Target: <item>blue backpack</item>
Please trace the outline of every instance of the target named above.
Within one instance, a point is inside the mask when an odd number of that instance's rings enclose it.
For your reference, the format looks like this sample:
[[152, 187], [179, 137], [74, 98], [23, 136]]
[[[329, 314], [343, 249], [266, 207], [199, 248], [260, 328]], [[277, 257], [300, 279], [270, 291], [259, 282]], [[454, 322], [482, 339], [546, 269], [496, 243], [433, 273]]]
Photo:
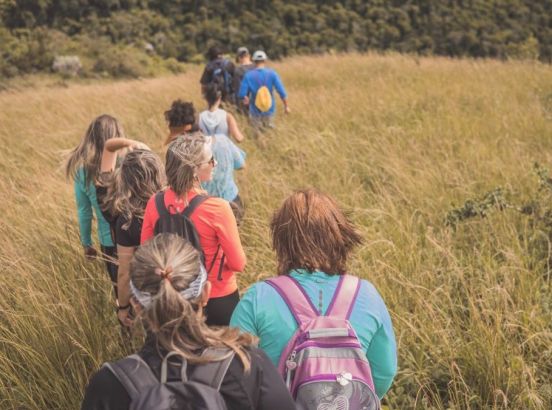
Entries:
[[222, 91], [224, 96], [230, 96], [232, 93], [232, 74], [228, 70], [228, 66], [230, 63], [230, 61], [226, 59], [218, 59], [209, 63], [208, 66], [212, 73], [210, 79], [210, 83], [216, 83]]

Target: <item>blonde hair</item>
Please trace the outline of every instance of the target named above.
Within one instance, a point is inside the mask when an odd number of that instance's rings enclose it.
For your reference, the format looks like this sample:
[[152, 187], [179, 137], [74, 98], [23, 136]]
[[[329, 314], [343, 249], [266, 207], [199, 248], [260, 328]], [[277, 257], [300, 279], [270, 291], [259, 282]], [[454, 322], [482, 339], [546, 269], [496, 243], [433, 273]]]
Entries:
[[[156, 335], [158, 344], [168, 352], [175, 352], [191, 363], [203, 363], [219, 359], [199, 356], [196, 352], [211, 347], [217, 348], [225, 347], [234, 351], [243, 364], [245, 371], [250, 370], [250, 359], [245, 347], [254, 345], [257, 339], [235, 328], [221, 327], [207, 327], [200, 304], [202, 295], [194, 300], [186, 300], [179, 292], [187, 289], [200, 273], [200, 253], [188, 241], [175, 234], [163, 233], [156, 236], [137, 249], [131, 262], [131, 279], [133, 284], [139, 291], [150, 293], [152, 298], [150, 305], [144, 308], [141, 314], [151, 332]], [[159, 276], [158, 271], [170, 272], [167, 277]]]
[[95, 183], [98, 177], [104, 146], [106, 141], [112, 138], [119, 137], [124, 137], [124, 131], [117, 119], [104, 113], [92, 121], [79, 145], [69, 152], [65, 166], [66, 177], [75, 179], [77, 171], [80, 167], [84, 168], [85, 183], [87, 185], [91, 183]]
[[199, 131], [194, 133], [179, 136], [169, 144], [166, 156], [165, 166], [167, 179], [168, 184], [175, 193], [180, 196], [191, 190], [197, 180], [197, 170], [204, 160], [204, 152], [205, 146], [208, 142], [207, 138]]
[[109, 181], [101, 181], [108, 185], [108, 191], [104, 205], [104, 209], [108, 210], [114, 215], [121, 215], [127, 220], [122, 229], [128, 229], [132, 221], [132, 217], [143, 218], [144, 213], [147, 202], [155, 193], [163, 189], [165, 185], [165, 179], [163, 171], [163, 166], [159, 157], [154, 153], [148, 150], [140, 149], [135, 149], [125, 155], [121, 165], [110, 177]]

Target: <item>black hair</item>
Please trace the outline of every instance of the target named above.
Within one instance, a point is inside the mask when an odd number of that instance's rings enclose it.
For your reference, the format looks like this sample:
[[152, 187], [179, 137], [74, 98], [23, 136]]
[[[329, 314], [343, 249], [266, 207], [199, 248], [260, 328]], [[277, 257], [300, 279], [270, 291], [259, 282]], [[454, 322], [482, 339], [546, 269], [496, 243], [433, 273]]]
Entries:
[[217, 103], [216, 102], [222, 97], [222, 91], [218, 85], [219, 84], [213, 83], [209, 83], [205, 88], [204, 92], [204, 96], [208, 104], [209, 108], [210, 108]]
[[185, 102], [180, 99], [173, 101], [171, 108], [164, 113], [165, 118], [171, 128], [174, 127], [179, 127], [187, 125], [191, 125], [193, 126], [196, 122], [196, 112], [192, 102]]
[[216, 45], [211, 47], [210, 47], [208, 51], [207, 52], [207, 57], [209, 61], [211, 61], [216, 60], [218, 56], [223, 54], [224, 52], [222, 48], [220, 46]]

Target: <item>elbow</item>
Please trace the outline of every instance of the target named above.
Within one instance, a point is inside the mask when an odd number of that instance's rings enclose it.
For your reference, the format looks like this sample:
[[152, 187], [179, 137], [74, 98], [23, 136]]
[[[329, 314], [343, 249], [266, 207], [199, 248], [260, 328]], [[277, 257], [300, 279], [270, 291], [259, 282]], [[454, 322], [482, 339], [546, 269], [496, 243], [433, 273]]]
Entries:
[[242, 250], [241, 255], [234, 260], [227, 261], [227, 267], [232, 271], [237, 272], [241, 272], [245, 269], [246, 263], [246, 257]]

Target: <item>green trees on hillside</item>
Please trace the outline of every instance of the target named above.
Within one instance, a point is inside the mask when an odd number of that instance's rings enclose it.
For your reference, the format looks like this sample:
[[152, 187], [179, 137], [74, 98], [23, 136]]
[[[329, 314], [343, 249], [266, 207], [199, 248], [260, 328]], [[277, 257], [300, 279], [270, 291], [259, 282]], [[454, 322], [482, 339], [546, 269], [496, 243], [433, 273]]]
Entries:
[[[290, 2], [279, 0], [108, 0], [0, 0], [0, 75], [7, 76], [49, 69], [56, 55], [76, 54], [83, 60], [84, 74], [101, 73], [108, 75], [146, 75], [161, 67], [178, 70], [178, 61], [200, 61], [205, 50], [213, 43], [220, 43], [230, 51], [244, 44], [253, 48], [264, 48], [275, 58], [301, 53], [321, 53], [331, 51], [396, 50], [402, 52], [456, 56], [537, 59], [552, 62], [552, 0], [533, 1], [529, 0], [343, 0], [339, 1], [317, 0]], [[97, 62], [104, 52], [108, 54], [111, 65]]]

